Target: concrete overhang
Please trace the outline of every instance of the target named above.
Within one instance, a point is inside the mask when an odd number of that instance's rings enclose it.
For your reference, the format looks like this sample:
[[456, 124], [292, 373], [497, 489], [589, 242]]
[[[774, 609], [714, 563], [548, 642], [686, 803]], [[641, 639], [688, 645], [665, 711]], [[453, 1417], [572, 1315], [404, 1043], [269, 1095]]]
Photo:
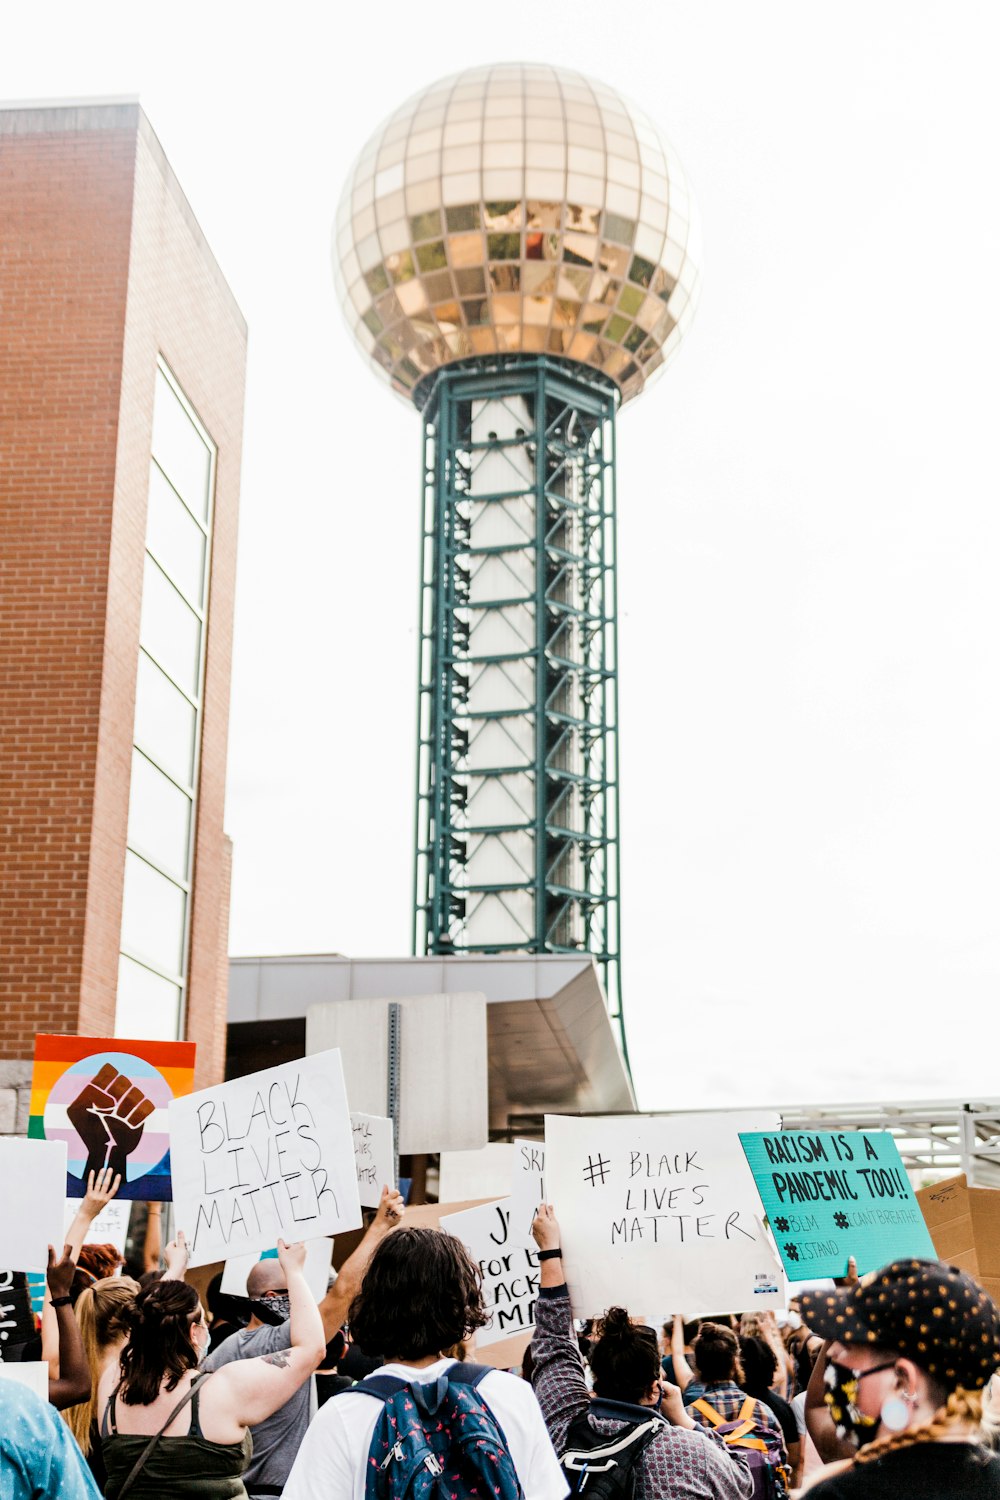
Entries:
[[620, 1051], [596, 965], [589, 956], [561, 955], [474, 955], [388, 959], [355, 959], [332, 954], [231, 958], [228, 1019], [231, 1029], [304, 1019], [311, 1005], [367, 999], [391, 999], [423, 994], [484, 993], [487, 999], [490, 1129], [504, 1132], [518, 1119], [552, 1112], [597, 1114], [635, 1111], [636, 1105], [632, 1083]]

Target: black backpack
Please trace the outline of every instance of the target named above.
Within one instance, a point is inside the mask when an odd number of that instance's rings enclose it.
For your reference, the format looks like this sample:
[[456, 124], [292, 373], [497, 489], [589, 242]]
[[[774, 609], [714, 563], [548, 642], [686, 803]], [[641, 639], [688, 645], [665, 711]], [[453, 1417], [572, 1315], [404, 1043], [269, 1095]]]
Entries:
[[[560, 1461], [572, 1495], [585, 1494], [589, 1500], [631, 1500], [635, 1489], [635, 1467], [641, 1455], [667, 1423], [655, 1410], [597, 1398], [570, 1426]], [[590, 1416], [627, 1423], [615, 1434], [601, 1434], [589, 1423]]]

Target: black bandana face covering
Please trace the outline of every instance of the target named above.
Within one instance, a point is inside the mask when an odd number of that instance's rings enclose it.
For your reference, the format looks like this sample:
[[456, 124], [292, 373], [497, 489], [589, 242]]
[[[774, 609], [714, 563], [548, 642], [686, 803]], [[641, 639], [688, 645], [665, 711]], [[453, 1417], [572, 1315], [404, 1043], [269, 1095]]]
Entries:
[[253, 1312], [261, 1323], [271, 1326], [279, 1326], [290, 1318], [290, 1300], [287, 1292], [269, 1295], [265, 1298], [255, 1299], [250, 1299], [250, 1306]]
[[858, 1381], [854, 1370], [839, 1363], [828, 1362], [823, 1376], [827, 1387], [824, 1398], [836, 1426], [837, 1435], [842, 1439], [854, 1438], [860, 1448], [871, 1442], [877, 1436], [879, 1425], [878, 1419], [864, 1414], [857, 1408]]

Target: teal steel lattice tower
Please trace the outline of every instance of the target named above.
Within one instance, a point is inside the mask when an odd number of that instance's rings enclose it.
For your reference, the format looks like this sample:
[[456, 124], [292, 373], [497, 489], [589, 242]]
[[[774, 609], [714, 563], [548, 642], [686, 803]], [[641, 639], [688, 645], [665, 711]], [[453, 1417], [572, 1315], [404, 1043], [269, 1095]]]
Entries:
[[377, 372], [422, 413], [424, 427], [414, 941], [415, 953], [587, 952], [601, 969], [613, 1016], [622, 1023], [619, 878], [615, 443], [617, 409], [640, 393], [673, 354], [694, 312], [699, 280], [692, 201], [677, 156], [646, 116], [608, 87], [567, 70], [513, 64], [459, 73], [418, 93], [384, 123], [361, 152], [342, 193], [335, 232], [334, 275], [350, 327]]

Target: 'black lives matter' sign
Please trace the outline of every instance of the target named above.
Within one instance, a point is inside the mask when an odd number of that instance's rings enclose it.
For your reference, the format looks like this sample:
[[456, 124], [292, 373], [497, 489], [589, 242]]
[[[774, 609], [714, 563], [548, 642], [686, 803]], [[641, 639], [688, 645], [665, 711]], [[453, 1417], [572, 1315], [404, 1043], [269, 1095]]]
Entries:
[[169, 1107], [170, 1139], [176, 1223], [189, 1239], [192, 1266], [274, 1248], [279, 1237], [289, 1242], [320, 1237], [359, 1227], [361, 1220], [353, 1136], [339, 1049], [334, 1049], [174, 1100]]

